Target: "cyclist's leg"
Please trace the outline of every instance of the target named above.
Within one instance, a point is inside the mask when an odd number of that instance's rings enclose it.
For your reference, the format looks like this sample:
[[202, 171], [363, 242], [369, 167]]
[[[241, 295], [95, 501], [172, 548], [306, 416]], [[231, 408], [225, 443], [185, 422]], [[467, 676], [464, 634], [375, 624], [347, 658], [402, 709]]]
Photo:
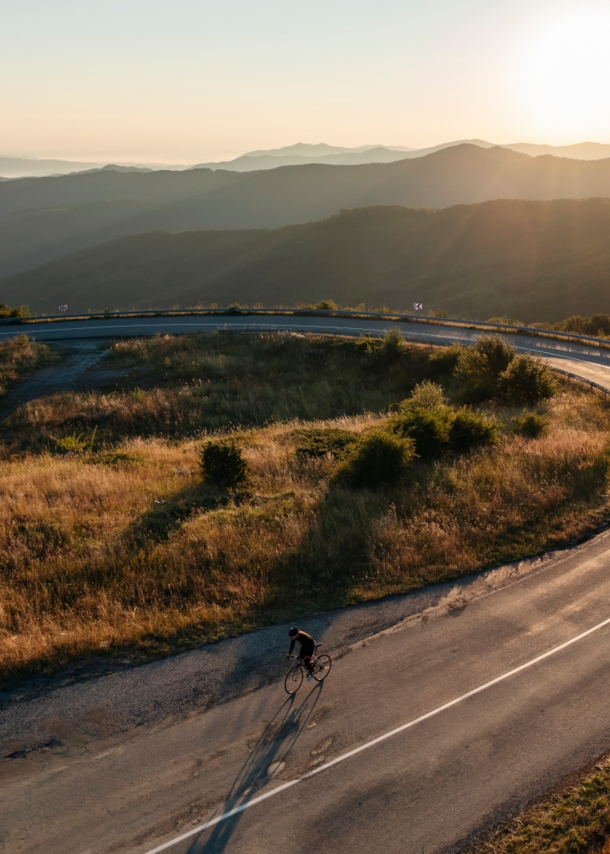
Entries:
[[314, 653], [314, 649], [306, 649], [304, 656], [304, 662], [307, 669], [310, 674], [313, 673], [313, 668], [312, 657]]

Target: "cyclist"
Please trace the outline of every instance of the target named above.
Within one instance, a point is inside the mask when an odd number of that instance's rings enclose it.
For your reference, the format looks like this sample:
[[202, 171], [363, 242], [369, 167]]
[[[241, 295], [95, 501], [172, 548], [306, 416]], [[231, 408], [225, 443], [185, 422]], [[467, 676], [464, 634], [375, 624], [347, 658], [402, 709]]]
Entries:
[[291, 627], [288, 634], [291, 639], [290, 648], [286, 656], [287, 660], [289, 658], [297, 641], [300, 645], [300, 649], [298, 657], [300, 661], [304, 664], [308, 672], [307, 680], [311, 681], [313, 677], [313, 668], [311, 658], [315, 651], [316, 644], [315, 640], [312, 636], [296, 627]]

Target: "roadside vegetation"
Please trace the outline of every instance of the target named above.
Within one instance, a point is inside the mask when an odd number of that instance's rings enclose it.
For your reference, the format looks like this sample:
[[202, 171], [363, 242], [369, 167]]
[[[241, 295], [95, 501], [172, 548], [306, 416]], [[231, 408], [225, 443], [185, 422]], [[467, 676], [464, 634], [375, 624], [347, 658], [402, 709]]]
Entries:
[[24, 305], [13, 308], [6, 304], [0, 302], [0, 319], [5, 318], [10, 318], [29, 317], [31, 314], [28, 307]]
[[32, 371], [51, 363], [57, 358], [53, 350], [45, 345], [34, 342], [25, 335], [20, 335], [15, 338], [0, 342], [0, 408], [2, 404], [2, 399], [8, 390]]
[[27, 403], [0, 423], [0, 673], [7, 680], [101, 654], [139, 661], [260, 625], [421, 587], [575, 540], [605, 519], [610, 412], [601, 398], [553, 380], [542, 364], [518, 356], [499, 338], [485, 338], [473, 349], [407, 346], [396, 331], [381, 340], [238, 334], [161, 337], [115, 343], [107, 353], [108, 364], [128, 370], [108, 391], [62, 393]]
[[486, 838], [464, 850], [462, 854], [610, 854], [610, 757], [606, 756], [576, 782], [564, 786], [495, 831]]

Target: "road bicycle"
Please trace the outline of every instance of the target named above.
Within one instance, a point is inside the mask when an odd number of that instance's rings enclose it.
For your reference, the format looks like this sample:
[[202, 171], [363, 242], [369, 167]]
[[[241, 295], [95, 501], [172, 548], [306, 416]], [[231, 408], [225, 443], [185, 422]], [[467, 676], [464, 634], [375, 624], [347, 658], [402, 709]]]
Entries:
[[[302, 684], [305, 672], [309, 673], [304, 663], [296, 658], [298, 656], [290, 656], [289, 660], [297, 660], [297, 662], [287, 673], [284, 684], [286, 692], [290, 695], [295, 694]], [[323, 682], [330, 671], [332, 663], [330, 656], [326, 654], [317, 655], [317, 650], [323, 644], [316, 644], [314, 653], [311, 658], [312, 670], [312, 676], [318, 682]]]

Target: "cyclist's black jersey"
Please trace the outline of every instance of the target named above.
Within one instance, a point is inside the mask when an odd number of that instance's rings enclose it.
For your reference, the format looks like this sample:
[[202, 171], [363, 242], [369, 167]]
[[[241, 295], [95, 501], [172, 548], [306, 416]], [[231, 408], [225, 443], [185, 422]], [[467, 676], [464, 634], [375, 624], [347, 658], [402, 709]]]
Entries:
[[304, 631], [299, 631], [295, 637], [291, 639], [289, 654], [291, 654], [297, 641], [300, 645], [300, 657], [311, 655], [313, 654], [315, 647], [315, 641], [313, 637]]

